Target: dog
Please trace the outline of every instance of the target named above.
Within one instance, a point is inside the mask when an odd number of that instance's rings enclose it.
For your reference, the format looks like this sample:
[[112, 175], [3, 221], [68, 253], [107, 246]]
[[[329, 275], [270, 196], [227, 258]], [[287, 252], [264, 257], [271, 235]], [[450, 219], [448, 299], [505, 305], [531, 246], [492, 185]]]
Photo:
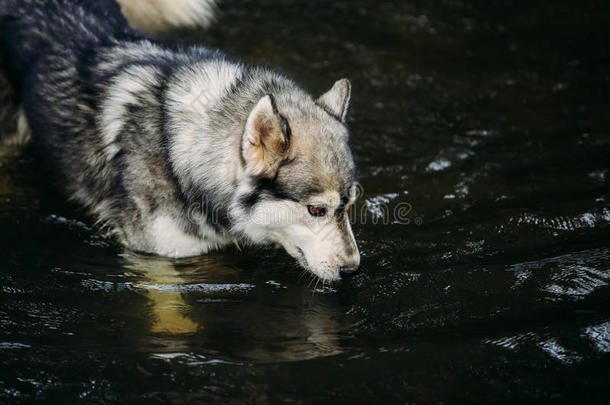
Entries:
[[[157, 32], [171, 26], [195, 23], [174, 7], [199, 4], [202, 21], [209, 21], [213, 4], [210, 0], [139, 0], [134, 2], [107, 0], [0, 0], [0, 68], [10, 88], [1, 98], [3, 115], [12, 117], [19, 138], [31, 137], [69, 198], [83, 206], [106, 232], [130, 250], [177, 258], [200, 255], [231, 244], [277, 244], [320, 279], [328, 282], [355, 273], [361, 260], [347, 213], [356, 198], [355, 164], [350, 148], [346, 119], [352, 87], [347, 79], [338, 80], [328, 92], [314, 99], [295, 82], [271, 68], [235, 62], [219, 51], [199, 46], [176, 46], [156, 41], [142, 31]], [[156, 12], [137, 13], [137, 7], [154, 3]]]

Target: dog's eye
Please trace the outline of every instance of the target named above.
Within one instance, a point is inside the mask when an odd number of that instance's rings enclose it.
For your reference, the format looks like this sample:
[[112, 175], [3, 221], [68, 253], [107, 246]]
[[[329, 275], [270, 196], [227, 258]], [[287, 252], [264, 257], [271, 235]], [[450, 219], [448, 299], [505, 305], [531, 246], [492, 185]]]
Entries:
[[317, 206], [309, 205], [307, 206], [309, 214], [316, 217], [321, 217], [326, 215], [326, 208]]

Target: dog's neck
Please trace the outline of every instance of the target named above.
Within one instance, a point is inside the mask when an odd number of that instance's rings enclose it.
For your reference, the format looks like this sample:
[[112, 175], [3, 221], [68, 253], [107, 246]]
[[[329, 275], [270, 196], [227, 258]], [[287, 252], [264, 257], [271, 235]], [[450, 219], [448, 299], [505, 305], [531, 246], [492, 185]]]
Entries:
[[250, 180], [244, 169], [242, 142], [249, 115], [257, 103], [267, 94], [281, 95], [284, 90], [293, 88], [294, 84], [276, 73], [260, 67], [246, 67], [229, 62], [216, 60], [212, 62], [204, 61], [174, 73], [169, 81], [164, 100], [167, 117], [168, 150], [173, 171], [188, 205], [203, 201], [208, 210], [212, 210], [221, 218], [226, 217], [224, 210], [229, 206], [238, 189]]
[[[245, 174], [240, 157], [240, 146], [250, 102], [246, 98], [229, 97], [231, 89], [238, 84], [242, 73], [241, 67], [232, 63], [203, 62], [198, 66], [191, 66], [187, 69], [177, 71], [170, 77], [164, 100], [167, 117], [166, 131], [168, 152], [174, 174], [183, 195], [185, 206], [189, 207], [199, 203], [208, 216], [212, 212], [221, 225], [227, 226], [227, 217], [224, 211], [229, 204], [232, 196]], [[234, 104], [232, 113], [229, 117], [219, 106], [230, 98]]]

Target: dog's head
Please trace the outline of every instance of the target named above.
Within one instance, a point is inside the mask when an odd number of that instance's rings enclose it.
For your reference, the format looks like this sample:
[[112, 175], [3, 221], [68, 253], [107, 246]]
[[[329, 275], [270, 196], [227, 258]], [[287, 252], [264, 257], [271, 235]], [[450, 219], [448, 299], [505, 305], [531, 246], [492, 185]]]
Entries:
[[352, 273], [359, 267], [360, 258], [347, 213], [356, 196], [354, 162], [348, 143], [348, 130], [345, 123], [351, 92], [350, 82], [344, 79], [339, 81], [326, 93], [316, 100], [290, 91], [264, 95], [250, 112], [242, 139], [241, 148], [245, 178], [237, 191], [232, 207], [233, 217], [239, 230], [254, 242], [267, 241], [278, 243], [305, 268], [324, 280], [337, 280], [340, 276]]

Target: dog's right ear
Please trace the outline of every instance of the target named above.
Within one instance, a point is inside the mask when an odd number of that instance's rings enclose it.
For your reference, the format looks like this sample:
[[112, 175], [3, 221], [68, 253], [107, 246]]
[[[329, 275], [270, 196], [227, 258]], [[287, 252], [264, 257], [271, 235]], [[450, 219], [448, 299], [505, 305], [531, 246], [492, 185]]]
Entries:
[[290, 129], [285, 118], [280, 115], [274, 97], [269, 94], [260, 99], [249, 115], [242, 142], [242, 156], [244, 160], [246, 172], [250, 175], [255, 176], [273, 177], [281, 161], [287, 156], [290, 145]]
[[351, 97], [351, 82], [347, 79], [341, 79], [336, 82], [330, 90], [318, 98], [316, 103], [337, 119], [344, 123], [346, 122], [346, 117]]

